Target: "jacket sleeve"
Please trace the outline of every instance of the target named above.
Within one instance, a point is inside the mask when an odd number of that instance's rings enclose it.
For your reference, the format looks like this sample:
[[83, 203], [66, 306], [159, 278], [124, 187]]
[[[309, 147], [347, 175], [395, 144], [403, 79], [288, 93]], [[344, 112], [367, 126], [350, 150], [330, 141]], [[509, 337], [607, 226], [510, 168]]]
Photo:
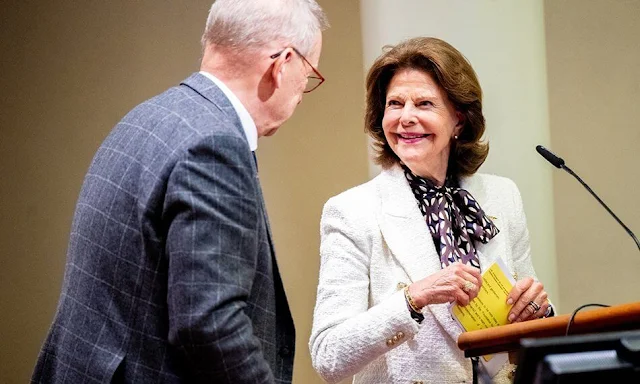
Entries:
[[509, 242], [512, 248], [512, 260], [514, 267], [519, 279], [529, 276], [537, 280], [531, 260], [531, 252], [528, 228], [521, 196], [517, 187], [513, 181], [505, 179], [508, 184], [513, 206], [512, 218], [509, 223], [510, 227], [509, 229], [510, 237]]
[[[311, 337], [309, 344], [313, 365], [317, 372], [329, 383], [336, 383], [360, 371], [369, 363], [413, 336], [418, 330], [418, 324], [411, 318], [402, 291], [396, 292], [375, 306], [369, 307], [369, 268], [372, 249], [371, 232], [375, 226], [375, 220], [372, 215], [361, 216], [353, 209], [354, 203], [342, 201], [341, 205], [333, 197], [324, 207], [321, 222], [321, 243], [320, 247], [321, 261], [318, 290]], [[400, 331], [404, 335], [393, 344], [387, 342], [391, 337]]]
[[273, 375], [263, 355], [260, 342], [253, 333], [252, 324], [245, 312], [246, 303], [250, 293], [256, 270], [260, 208], [254, 175], [250, 167], [251, 155], [241, 139], [227, 136], [206, 136], [198, 139], [175, 165], [168, 180], [163, 211], [163, 221], [167, 226], [166, 252], [169, 264], [167, 301], [169, 322], [168, 336], [170, 343], [183, 353], [188, 368], [195, 382], [238, 383], [270, 383], [274, 381]]
[[[513, 204], [514, 208], [513, 217], [510, 224], [510, 232], [512, 235], [510, 241], [512, 248], [513, 264], [519, 280], [525, 277], [532, 277], [534, 280], [539, 281], [532, 263], [530, 241], [525, 212], [520, 192], [516, 185], [513, 181], [508, 180], [511, 187], [511, 193], [513, 200]], [[550, 304], [552, 309], [550, 314], [554, 315], [555, 311], [553, 304], [551, 304], [551, 298], [549, 298]]]

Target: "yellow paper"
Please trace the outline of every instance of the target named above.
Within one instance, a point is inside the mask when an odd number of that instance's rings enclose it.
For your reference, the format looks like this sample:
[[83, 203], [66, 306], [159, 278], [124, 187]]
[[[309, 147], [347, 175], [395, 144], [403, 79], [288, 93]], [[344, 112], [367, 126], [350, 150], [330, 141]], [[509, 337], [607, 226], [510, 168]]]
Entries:
[[[454, 318], [462, 327], [466, 331], [471, 331], [493, 327], [508, 324], [508, 315], [512, 306], [506, 303], [508, 295], [515, 283], [501, 259], [498, 259], [498, 261], [492, 264], [482, 275], [482, 284], [478, 296], [474, 299], [466, 306], [452, 305], [451, 312]], [[485, 361], [490, 361], [493, 355], [483, 356]]]
[[501, 267], [499, 263], [495, 262], [482, 275], [482, 284], [478, 296], [469, 303], [469, 305], [463, 307], [456, 304], [452, 306], [452, 313], [458, 322], [461, 324], [465, 331], [470, 331], [508, 324], [508, 316], [511, 306], [506, 303], [507, 297], [513, 286], [509, 277]]

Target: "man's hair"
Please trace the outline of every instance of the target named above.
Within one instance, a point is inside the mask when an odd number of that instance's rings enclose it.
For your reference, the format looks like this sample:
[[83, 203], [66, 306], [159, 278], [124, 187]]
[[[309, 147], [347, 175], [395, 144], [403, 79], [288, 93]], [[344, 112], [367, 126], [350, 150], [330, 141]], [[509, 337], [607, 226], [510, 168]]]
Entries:
[[258, 48], [270, 42], [282, 40], [298, 50], [304, 55], [308, 54], [313, 47], [318, 33], [329, 27], [326, 16], [315, 0], [216, 0], [211, 6], [202, 40], [203, 49], [209, 43], [241, 51], [247, 49]]
[[366, 83], [366, 97], [365, 130], [372, 138], [376, 156], [374, 161], [386, 169], [400, 161], [387, 142], [382, 126], [382, 120], [384, 116], [386, 95], [390, 81], [395, 74], [405, 69], [419, 70], [429, 75], [445, 92], [457, 111], [464, 115], [464, 125], [457, 140], [452, 140], [452, 150], [449, 157], [448, 173], [457, 176], [469, 176], [476, 172], [488, 155], [489, 147], [482, 139], [485, 129], [485, 121], [482, 111], [482, 91], [475, 72], [468, 61], [457, 49], [440, 39], [428, 37], [419, 37], [404, 41], [393, 47], [387, 47], [387, 51], [377, 58], [368, 73]]

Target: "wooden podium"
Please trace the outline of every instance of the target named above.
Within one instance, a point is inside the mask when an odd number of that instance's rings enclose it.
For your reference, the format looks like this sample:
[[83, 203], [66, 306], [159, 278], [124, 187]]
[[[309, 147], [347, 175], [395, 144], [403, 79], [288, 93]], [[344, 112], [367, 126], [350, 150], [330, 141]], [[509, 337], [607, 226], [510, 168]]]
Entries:
[[[502, 352], [513, 352], [518, 350], [521, 338], [539, 338], [565, 335], [567, 325], [570, 319], [570, 315], [562, 315], [554, 317], [512, 324], [475, 331], [462, 333], [458, 340], [458, 347], [465, 352], [465, 357], [473, 357]], [[632, 330], [640, 329], [640, 302], [636, 302], [591, 310], [585, 309], [576, 315], [570, 329], [570, 335], [602, 332]]]

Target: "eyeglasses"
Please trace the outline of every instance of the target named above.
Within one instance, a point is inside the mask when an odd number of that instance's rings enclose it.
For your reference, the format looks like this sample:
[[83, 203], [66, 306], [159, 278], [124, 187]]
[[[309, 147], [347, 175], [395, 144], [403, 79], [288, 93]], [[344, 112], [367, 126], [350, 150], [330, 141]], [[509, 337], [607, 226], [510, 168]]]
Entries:
[[[305, 62], [310, 66], [314, 73], [307, 76], [307, 83], [305, 88], [303, 92], [308, 93], [314, 90], [320, 86], [325, 80], [325, 79], [315, 67], [295, 48], [291, 47], [292, 50], [302, 58], [304, 62]], [[271, 59], [274, 59], [280, 56], [285, 50], [279, 52], [270, 56]]]

